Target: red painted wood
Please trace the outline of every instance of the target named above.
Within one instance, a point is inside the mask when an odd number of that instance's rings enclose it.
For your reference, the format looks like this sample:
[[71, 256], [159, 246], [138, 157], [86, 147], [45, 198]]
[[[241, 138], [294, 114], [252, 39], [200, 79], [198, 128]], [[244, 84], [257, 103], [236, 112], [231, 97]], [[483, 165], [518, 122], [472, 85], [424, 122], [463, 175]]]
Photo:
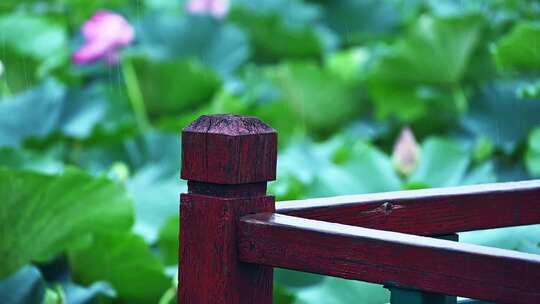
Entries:
[[305, 219], [279, 214], [266, 213], [242, 217], [239, 226], [239, 258], [246, 262], [328, 275], [383, 284], [391, 284], [403, 287], [467, 297], [500, 303], [540, 303], [540, 256], [418, 236]]
[[184, 130], [182, 137], [182, 178], [188, 179], [188, 193], [181, 196], [180, 217], [180, 240], [178, 303], [217, 304], [257, 303], [268, 304], [272, 303], [272, 286], [273, 268], [240, 262], [237, 256], [237, 224], [240, 216], [253, 213], [274, 211], [274, 198], [266, 195], [266, 182], [275, 178], [276, 158], [276, 132], [256, 118], [227, 115], [202, 116]]
[[466, 231], [540, 223], [540, 180], [492, 184], [447, 188], [405, 191], [313, 199], [277, 203], [277, 213], [306, 218], [369, 228], [422, 235], [435, 235]]
[[181, 224], [180, 237], [181, 241], [179, 279], [179, 303], [272, 303], [272, 268], [238, 262], [237, 249], [236, 227], [239, 216], [247, 213], [272, 210], [274, 206], [274, 198], [267, 196], [260, 196], [256, 198], [223, 198], [194, 194], [183, 194], [181, 208]]
[[276, 131], [256, 118], [231, 115], [214, 115], [210, 116], [202, 116], [183, 130], [182, 135], [182, 167], [181, 174], [182, 178], [187, 180], [221, 184], [240, 184], [271, 181], [275, 179], [276, 173], [277, 143], [277, 135]]

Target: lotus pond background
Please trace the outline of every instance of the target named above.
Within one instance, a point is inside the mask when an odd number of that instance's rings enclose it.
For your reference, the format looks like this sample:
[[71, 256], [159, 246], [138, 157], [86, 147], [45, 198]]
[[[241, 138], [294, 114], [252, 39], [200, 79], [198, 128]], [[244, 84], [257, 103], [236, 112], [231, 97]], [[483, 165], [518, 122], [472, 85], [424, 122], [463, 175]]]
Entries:
[[[232, 113], [258, 116], [279, 131], [278, 180], [269, 187], [277, 200], [530, 179], [540, 176], [540, 2], [515, 0], [465, 1], [390, 0], [338, 1], [233, 0], [229, 11], [223, 17], [187, 12], [185, 2], [173, 0], [61, 0], [39, 1], [2, 0], [0, 7], [0, 255], [0, 303], [174, 303], [177, 257], [178, 197], [187, 187], [179, 178], [179, 130], [201, 114]], [[313, 275], [276, 270], [275, 303], [386, 303], [389, 295], [381, 286]], [[98, 61], [76, 65], [70, 58], [85, 42], [80, 30], [85, 21], [102, 9], [122, 15], [135, 29], [135, 39], [122, 49], [117, 64]], [[540, 227], [531, 226], [461, 234], [462, 241], [540, 254]], [[420, 145], [408, 140], [408, 149], [416, 152], [411, 169], [405, 170], [392, 150], [401, 130], [409, 126]]]

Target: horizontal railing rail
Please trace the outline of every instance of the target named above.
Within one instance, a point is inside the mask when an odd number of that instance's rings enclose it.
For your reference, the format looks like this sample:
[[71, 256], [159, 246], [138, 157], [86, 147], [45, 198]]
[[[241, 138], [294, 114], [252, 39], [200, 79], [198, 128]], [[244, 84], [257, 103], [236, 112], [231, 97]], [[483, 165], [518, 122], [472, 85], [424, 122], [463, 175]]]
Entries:
[[324, 198], [277, 202], [275, 212], [299, 217], [356, 226], [421, 235], [438, 235], [459, 232], [524, 225], [540, 223], [540, 180], [513, 182], [447, 188], [439, 188], [344, 196]]
[[178, 303], [200, 304], [271, 304], [273, 300], [273, 268], [278, 267], [382, 284], [390, 290], [392, 304], [448, 304], [457, 302], [457, 296], [501, 303], [540, 304], [540, 256], [512, 251], [459, 243], [457, 232], [540, 223], [540, 180], [449, 188], [405, 191], [314, 199], [275, 203], [274, 197], [266, 194], [267, 182], [276, 179], [277, 132], [256, 118], [231, 115], [201, 116], [182, 131], [182, 178], [188, 181], [188, 193], [181, 194]]
[[327, 275], [382, 284], [422, 290], [498, 302], [513, 303], [540, 303], [540, 256], [507, 250], [486, 247], [405, 234], [313, 220], [272, 213], [264, 213], [241, 217], [239, 224], [239, 259], [245, 262]]

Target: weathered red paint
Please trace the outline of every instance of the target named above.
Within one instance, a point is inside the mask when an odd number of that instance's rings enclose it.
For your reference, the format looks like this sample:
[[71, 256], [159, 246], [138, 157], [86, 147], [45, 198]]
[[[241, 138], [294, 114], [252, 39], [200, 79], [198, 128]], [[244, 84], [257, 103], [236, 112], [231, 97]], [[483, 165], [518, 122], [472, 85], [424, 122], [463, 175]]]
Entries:
[[230, 115], [202, 116], [183, 130], [182, 137], [182, 178], [188, 180], [189, 193], [181, 195], [180, 228], [179, 281], [178, 302], [184, 304], [218, 304], [257, 303], [268, 304], [272, 303], [272, 286], [273, 268], [240, 262], [237, 256], [237, 221], [243, 215], [260, 212], [273, 212], [275, 204], [273, 197], [266, 195], [266, 182], [275, 179], [277, 134], [274, 130], [255, 118]]
[[412, 235], [437, 235], [473, 230], [540, 223], [540, 181], [397, 192], [286, 202], [279, 203], [276, 214], [274, 198], [266, 195], [267, 182], [276, 178], [277, 132], [256, 118], [231, 115], [203, 116], [182, 131], [182, 178], [188, 180], [188, 193], [181, 196], [181, 208], [178, 302], [184, 304], [272, 303], [272, 267], [281, 267], [426, 291], [506, 303], [540, 303], [540, 256], [456, 243]]
[[436, 235], [475, 230], [532, 224], [540, 223], [540, 180], [479, 185], [435, 189], [415, 190], [357, 195], [292, 201], [288, 202], [278, 202], [276, 212], [293, 216], [363, 227], [421, 235]]
[[186, 180], [220, 184], [243, 184], [275, 180], [276, 175], [277, 141], [277, 135], [276, 131], [256, 118], [230, 115], [215, 115], [211, 116], [203, 116], [185, 128], [182, 133], [182, 164], [181, 177]]
[[246, 262], [309, 272], [402, 287], [447, 294], [503, 303], [540, 303], [540, 256], [512, 251], [460, 243], [432, 238], [305, 219], [279, 214], [263, 213], [243, 217], [240, 222], [239, 257]]

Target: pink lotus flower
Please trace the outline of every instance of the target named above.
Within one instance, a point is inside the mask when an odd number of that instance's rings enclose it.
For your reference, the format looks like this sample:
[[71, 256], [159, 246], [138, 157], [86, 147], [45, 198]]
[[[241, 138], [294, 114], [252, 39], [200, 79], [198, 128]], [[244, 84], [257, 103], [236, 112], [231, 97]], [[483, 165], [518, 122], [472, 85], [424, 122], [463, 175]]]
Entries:
[[188, 12], [192, 14], [209, 14], [217, 18], [222, 18], [228, 13], [230, 5], [230, 0], [189, 0], [186, 7]]
[[416, 167], [418, 163], [420, 151], [417, 142], [413, 133], [410, 128], [407, 127], [402, 129], [400, 134], [394, 145], [392, 158], [395, 166], [398, 171], [404, 175], [408, 175], [413, 172]]
[[84, 64], [96, 61], [104, 58], [108, 64], [116, 64], [119, 60], [119, 50], [128, 45], [134, 40], [135, 33], [133, 28], [121, 15], [111, 12], [102, 10], [97, 12], [82, 26], [81, 31], [86, 41], [82, 47], [74, 53], [72, 59], [77, 64]]

